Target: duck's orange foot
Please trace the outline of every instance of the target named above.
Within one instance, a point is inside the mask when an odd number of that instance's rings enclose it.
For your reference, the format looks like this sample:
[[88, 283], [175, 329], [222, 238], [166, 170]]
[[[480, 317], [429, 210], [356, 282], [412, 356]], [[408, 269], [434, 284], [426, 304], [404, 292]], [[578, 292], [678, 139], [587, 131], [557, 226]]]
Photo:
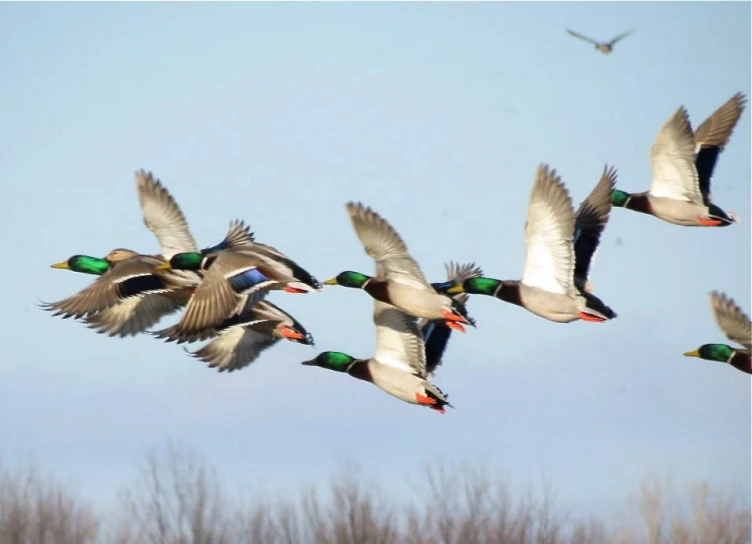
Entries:
[[718, 226], [722, 224], [723, 223], [721, 220], [715, 219], [705, 216], [700, 216], [699, 218], [698, 216], [698, 221], [701, 225], [709, 227]]
[[587, 312], [579, 312], [578, 316], [581, 320], [591, 322], [603, 322], [607, 320], [603, 318], [602, 317], [591, 314], [585, 313]]
[[415, 396], [416, 400], [419, 404], [426, 405], [435, 405], [437, 401], [435, 399], [425, 396], [424, 396], [419, 393], [415, 393]]
[[463, 323], [467, 323], [467, 320], [463, 317], [454, 313], [444, 310], [446, 311], [442, 311], [442, 316], [448, 321], [458, 322]]
[[435, 411], [439, 412], [439, 413], [443, 414], [445, 413], [445, 409], [443, 408], [431, 406], [430, 408]]
[[284, 286], [283, 290], [289, 293], [299, 294], [303, 294], [307, 292], [306, 290], [297, 288], [290, 286]]
[[448, 327], [459, 332], [464, 333], [466, 332], [464, 327], [460, 324], [454, 321], [445, 321], [444, 324]]

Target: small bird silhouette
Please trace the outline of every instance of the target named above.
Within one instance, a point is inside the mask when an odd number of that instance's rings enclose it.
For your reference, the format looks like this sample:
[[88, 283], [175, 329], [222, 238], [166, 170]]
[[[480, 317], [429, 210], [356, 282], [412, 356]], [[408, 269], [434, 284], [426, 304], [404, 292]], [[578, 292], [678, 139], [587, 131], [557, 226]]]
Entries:
[[599, 42], [569, 29], [566, 29], [570, 35], [588, 42], [594, 44], [597, 51], [607, 54], [611, 53], [615, 44], [619, 41], [626, 37], [634, 31], [633, 29], [617, 36], [608, 42]]

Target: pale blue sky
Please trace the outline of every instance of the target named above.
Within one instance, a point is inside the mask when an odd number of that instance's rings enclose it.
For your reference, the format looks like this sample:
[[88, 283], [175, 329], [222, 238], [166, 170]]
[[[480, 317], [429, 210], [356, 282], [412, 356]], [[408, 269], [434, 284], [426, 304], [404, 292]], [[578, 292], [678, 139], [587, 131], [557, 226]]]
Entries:
[[[236, 481], [263, 481], [284, 491], [327, 477], [343, 459], [357, 460], [399, 492], [403, 476], [438, 455], [454, 460], [482, 455], [519, 480], [536, 479], [542, 470], [555, 478], [563, 504], [601, 506], [623, 499], [646, 469], [671, 469], [678, 478], [733, 483], [747, 495], [750, 478], [750, 378], [728, 367], [681, 356], [704, 342], [725, 341], [708, 310], [707, 291], [724, 290], [750, 311], [750, 111], [745, 111], [715, 173], [714, 197], [722, 207], [741, 214], [741, 224], [723, 229], [681, 228], [625, 210], [614, 210], [592, 273], [597, 292], [620, 316], [608, 324], [555, 324], [496, 300], [474, 297], [469, 306], [479, 328], [453, 337], [435, 380], [457, 406], [443, 415], [403, 403], [347, 376], [299, 365], [317, 351], [290, 343], [280, 344], [251, 367], [231, 375], [217, 374], [172, 345], [146, 337], [114, 340], [40, 310], [35, 303], [62, 299], [86, 285], [91, 278], [48, 268], [75, 253], [102, 255], [116, 246], [157, 253], [158, 243], [142, 224], [132, 174], [138, 168], [151, 169], [177, 198], [200, 245], [216, 244], [232, 218], [246, 218], [259, 238], [289, 254], [322, 281], [345, 269], [372, 270], [346, 216], [344, 202], [361, 199], [393, 222], [432, 281], [441, 281], [446, 260], [477, 261], [491, 277], [520, 278], [523, 264], [526, 205], [536, 166], [546, 161], [559, 170], [577, 205], [595, 185], [606, 161], [619, 169], [619, 187], [632, 192], [649, 188], [649, 149], [660, 126], [682, 104], [696, 126], [738, 90], [750, 94], [750, 3], [565, 3], [0, 4], [0, 243], [4, 249], [6, 290], [0, 324], [4, 337], [0, 379], [0, 450], [7, 460], [29, 455], [102, 501], [110, 498], [110, 487], [127, 480], [143, 452], [172, 437], [201, 451]], [[272, 297], [311, 331], [320, 350], [334, 349], [365, 357], [373, 353], [372, 299], [356, 291], [332, 287], [320, 294]], [[606, 56], [566, 34], [565, 26], [604, 40], [634, 26], [638, 30]]]

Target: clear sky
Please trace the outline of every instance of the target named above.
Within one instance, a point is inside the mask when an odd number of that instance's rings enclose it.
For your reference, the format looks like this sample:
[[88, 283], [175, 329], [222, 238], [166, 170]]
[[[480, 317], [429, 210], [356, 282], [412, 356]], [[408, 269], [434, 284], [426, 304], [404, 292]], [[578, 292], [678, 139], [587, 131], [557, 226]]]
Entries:
[[[1, 4], [0, 14], [0, 244], [4, 248], [3, 355], [0, 365], [0, 451], [7, 461], [30, 455], [98, 500], [109, 499], [111, 486], [127, 481], [144, 451], [174, 438], [200, 451], [236, 481], [261, 482], [284, 491], [326, 478], [344, 459], [357, 461], [401, 493], [403, 476], [439, 456], [450, 460], [483, 457], [521, 481], [552, 475], [563, 503], [598, 508], [623, 499], [646, 469], [671, 470], [679, 478], [732, 484], [747, 496], [750, 478], [750, 378], [730, 367], [681, 356], [705, 342], [726, 341], [709, 311], [706, 292], [719, 288], [750, 309], [750, 111], [745, 111], [717, 167], [712, 189], [717, 204], [741, 215], [741, 224], [722, 229], [682, 228], [626, 210], [614, 209], [592, 272], [597, 294], [620, 315], [609, 324], [554, 324], [496, 299], [472, 298], [468, 307], [479, 328], [453, 337], [435, 380], [457, 408], [442, 415], [397, 401], [374, 387], [340, 374], [299, 365], [317, 352], [306, 346], [283, 342], [240, 373], [217, 374], [176, 347], [145, 336], [115, 340], [40, 310], [35, 304], [68, 297], [92, 279], [48, 267], [77, 253], [103, 255], [116, 246], [157, 253], [157, 242], [141, 221], [133, 174], [139, 167], [153, 171], [177, 198], [201, 246], [217, 243], [234, 217], [249, 221], [259, 240], [283, 250], [322, 281], [347, 268], [369, 272], [373, 266], [351, 228], [343, 204], [361, 199], [394, 224], [431, 281], [443, 280], [446, 260], [475, 261], [491, 276], [516, 280], [523, 270], [526, 206], [536, 166], [547, 161], [560, 172], [577, 205], [596, 184], [605, 163], [616, 165], [623, 190], [647, 190], [651, 181], [650, 148], [658, 129], [683, 104], [695, 127], [738, 90], [750, 95], [750, 3], [533, 3], [137, 3]], [[320, 350], [337, 350], [368, 358], [373, 352], [372, 300], [362, 292], [330, 287], [320, 294], [271, 296], [310, 330]], [[606, 56], [564, 32], [567, 27], [604, 41], [634, 26], [637, 30]]]

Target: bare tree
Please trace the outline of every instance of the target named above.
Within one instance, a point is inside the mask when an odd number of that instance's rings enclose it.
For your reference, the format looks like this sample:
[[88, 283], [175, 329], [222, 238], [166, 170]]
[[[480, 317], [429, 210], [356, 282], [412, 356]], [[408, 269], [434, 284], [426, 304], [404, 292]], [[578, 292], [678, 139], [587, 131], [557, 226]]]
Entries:
[[633, 519], [629, 526], [614, 530], [610, 540], [616, 544], [634, 544], [646, 542], [653, 544], [749, 544], [752, 538], [752, 514], [748, 508], [741, 507], [739, 499], [719, 488], [713, 488], [706, 483], [688, 485], [684, 494], [673, 493], [672, 478], [667, 475], [662, 477], [649, 473], [643, 480], [639, 494], [631, 498], [630, 503], [632, 510], [638, 513], [637, 520]]
[[319, 494], [312, 488], [307, 489], [302, 498], [302, 509], [306, 522], [306, 542], [321, 544], [394, 544], [402, 542], [392, 508], [385, 505], [378, 486], [373, 482], [364, 486], [358, 475], [358, 469], [351, 466], [344, 469], [333, 479], [329, 492], [329, 505], [325, 507]]
[[215, 471], [207, 467], [204, 462], [195, 455], [170, 443], [162, 455], [153, 452], [149, 453], [136, 483], [121, 493], [123, 518], [119, 522], [113, 540], [118, 544], [234, 544], [230, 538], [231, 528], [235, 520], [233, 503], [227, 499]]
[[299, 496], [291, 500], [265, 498], [258, 494], [247, 499], [228, 492], [214, 470], [197, 456], [170, 443], [163, 452], [148, 454], [133, 483], [121, 493], [121, 508], [104, 539], [96, 515], [52, 479], [43, 478], [35, 467], [12, 471], [0, 465], [0, 544], [239, 544], [675, 544], [748, 544], [752, 535], [751, 513], [736, 497], [703, 483], [678, 491], [669, 477], [647, 476], [630, 503], [622, 525], [608, 528], [595, 518], [580, 519], [567, 515], [555, 505], [555, 492], [545, 481], [541, 494], [530, 485], [515, 488], [485, 463], [451, 465], [434, 461], [420, 480], [412, 485], [419, 495], [412, 501], [388, 500], [378, 484], [366, 480], [358, 469], [347, 465], [333, 477], [328, 488], [303, 487]]
[[48, 476], [42, 476], [34, 463], [30, 463], [24, 467], [19, 466], [12, 470], [0, 462], [0, 544], [92, 544], [96, 542], [98, 534], [98, 521], [92, 510], [81, 502]]
[[557, 544], [569, 542], [568, 533], [577, 535], [575, 542], [586, 543], [591, 525], [582, 523], [569, 530], [565, 519], [554, 514], [554, 491], [545, 482], [542, 497], [537, 499], [531, 485], [525, 486], [515, 494], [506, 478], [488, 469], [486, 464], [471, 465], [466, 463], [456, 467], [449, 467], [442, 462], [437, 462], [427, 468], [425, 480], [427, 490], [421, 493], [422, 500], [411, 508], [407, 516], [408, 529], [404, 542], [443, 544], [462, 542], [477, 544]]

